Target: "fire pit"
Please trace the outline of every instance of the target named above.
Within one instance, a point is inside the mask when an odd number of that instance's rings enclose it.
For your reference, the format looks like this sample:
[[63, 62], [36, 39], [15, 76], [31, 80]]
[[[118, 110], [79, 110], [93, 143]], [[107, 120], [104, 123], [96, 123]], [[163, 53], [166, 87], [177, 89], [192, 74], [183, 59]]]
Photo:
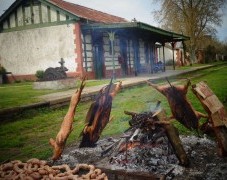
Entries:
[[62, 155], [62, 159], [57, 161], [56, 164], [60, 164], [64, 163], [73, 165], [77, 163], [84, 162], [95, 165], [111, 176], [111, 174], [119, 176], [128, 175], [126, 177], [135, 178], [135, 174], [140, 173], [135, 179], [142, 178], [161, 178], [174, 176], [182, 172], [184, 168], [178, 165], [184, 162], [179, 158], [180, 154], [177, 154], [172, 145], [173, 142], [169, 140], [169, 136], [166, 132], [166, 126], [171, 126], [166, 122], [159, 121], [157, 115], [161, 113], [158, 109], [159, 103], [158, 103], [155, 111], [138, 114], [130, 112], [124, 112], [133, 118], [129, 121], [130, 127], [120, 138], [109, 138], [98, 141], [95, 148], [73, 148], [66, 151], [70, 154]]
[[[217, 155], [216, 148], [216, 143], [205, 136], [201, 138], [194, 136], [180, 136], [181, 141], [190, 160], [190, 167], [184, 167], [179, 165], [179, 162], [174, 154], [169, 154], [169, 159], [173, 158], [171, 162], [168, 162], [164, 165], [160, 164], [156, 166], [154, 165], [149, 165], [152, 163], [163, 163], [162, 159], [166, 160], [164, 156], [159, 159], [160, 153], [156, 151], [159, 149], [155, 147], [153, 152], [152, 148], [145, 147], [138, 147], [128, 149], [127, 153], [128, 163], [122, 164], [117, 163], [112, 160], [112, 163], [110, 163], [111, 156], [102, 156], [102, 151], [114, 143], [119, 141], [123, 138], [119, 137], [109, 137], [102, 139], [97, 142], [97, 146], [93, 148], [79, 148], [79, 143], [73, 144], [69, 147], [66, 148], [62, 156], [62, 158], [55, 162], [55, 165], [67, 164], [71, 167], [73, 167], [77, 164], [82, 163], [93, 164], [107, 174], [108, 179], [115, 179], [119, 178], [124, 179], [151, 179], [153, 178], [160, 179], [164, 177], [171, 179], [173, 177], [176, 179], [182, 179], [186, 178], [193, 179], [222, 179], [224, 180], [227, 175], [227, 158], [221, 158]], [[114, 157], [115, 159], [120, 157], [125, 158], [126, 152], [123, 152]], [[145, 158], [144, 161], [142, 159], [136, 163], [136, 161], [131, 162], [132, 158]], [[152, 155], [154, 152], [158, 153], [157, 158], [156, 156], [152, 157]], [[157, 172], [153, 169], [149, 166], [155, 166]], [[147, 154], [143, 154], [144, 150]], [[142, 163], [143, 167], [140, 167]], [[145, 157], [149, 155], [150, 157]]]
[[[212, 179], [225, 179], [227, 172], [227, 159], [218, 157], [216, 150], [216, 143], [205, 136], [202, 138], [194, 136], [178, 136], [177, 130], [172, 126], [166, 122], [159, 119], [165, 118], [165, 114], [159, 109], [159, 102], [153, 111], [136, 114], [138, 113], [124, 112], [132, 117], [129, 121], [130, 127], [126, 132], [118, 137], [110, 137], [99, 140], [94, 148], [79, 148], [79, 143], [73, 145], [67, 148], [62, 156], [62, 158], [55, 162], [56, 165], [65, 164], [72, 166], [79, 163], [93, 164], [107, 174], [109, 179], [129, 179], [133, 180], [144, 179], [170, 179], [174, 178], [179, 179], [189, 178]], [[189, 165], [188, 159], [190, 159], [190, 167], [186, 167]], [[168, 133], [170, 127], [172, 134]], [[174, 144], [174, 141], [179, 142]]]

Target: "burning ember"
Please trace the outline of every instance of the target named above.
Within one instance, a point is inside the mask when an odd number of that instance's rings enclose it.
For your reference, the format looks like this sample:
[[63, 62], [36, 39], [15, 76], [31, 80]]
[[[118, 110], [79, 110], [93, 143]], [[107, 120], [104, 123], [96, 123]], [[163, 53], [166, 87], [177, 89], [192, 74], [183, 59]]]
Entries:
[[164, 134], [155, 140], [147, 134], [147, 137], [143, 137], [146, 136], [141, 134], [141, 138], [145, 138], [145, 142], [141, 143], [135, 142], [124, 142], [128, 145], [126, 150], [120, 152], [116, 155], [112, 157], [111, 156], [110, 163], [113, 165], [126, 168], [127, 169], [131, 169], [139, 171], [144, 171], [151, 172], [159, 174], [165, 174], [169, 172], [174, 168], [171, 164], [179, 164], [179, 162], [176, 156], [177, 155], [175, 155], [166, 135], [164, 135]]

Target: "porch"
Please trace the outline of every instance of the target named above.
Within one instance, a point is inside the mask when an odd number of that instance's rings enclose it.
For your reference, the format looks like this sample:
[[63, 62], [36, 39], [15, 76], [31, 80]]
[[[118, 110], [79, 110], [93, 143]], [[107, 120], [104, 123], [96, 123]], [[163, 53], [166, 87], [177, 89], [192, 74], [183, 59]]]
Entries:
[[[139, 22], [129, 22], [127, 23], [121, 23], [105, 24], [101, 23], [87, 24], [82, 25], [84, 57], [83, 62], [85, 72], [92, 78], [99, 79], [113, 77], [111, 76], [118, 77], [137, 76], [141, 74], [147, 74], [158, 72], [165, 72], [166, 68], [166, 63], [164, 47], [167, 42], [171, 43], [173, 48], [176, 41], [184, 41], [189, 39], [189, 37], [168, 31]], [[175, 69], [174, 54], [173, 52], [173, 69]], [[160, 57], [160, 49], [162, 49], [162, 60]]]

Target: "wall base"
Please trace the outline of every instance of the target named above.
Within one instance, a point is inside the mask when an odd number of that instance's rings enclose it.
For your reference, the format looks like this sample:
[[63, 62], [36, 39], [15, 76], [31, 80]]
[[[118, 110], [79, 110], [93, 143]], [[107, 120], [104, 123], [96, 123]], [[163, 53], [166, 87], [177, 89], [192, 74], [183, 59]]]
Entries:
[[69, 78], [65, 79], [51, 81], [47, 81], [35, 82], [33, 84], [33, 89], [50, 89], [55, 90], [62, 89], [75, 88], [76, 86], [76, 79], [74, 78]]

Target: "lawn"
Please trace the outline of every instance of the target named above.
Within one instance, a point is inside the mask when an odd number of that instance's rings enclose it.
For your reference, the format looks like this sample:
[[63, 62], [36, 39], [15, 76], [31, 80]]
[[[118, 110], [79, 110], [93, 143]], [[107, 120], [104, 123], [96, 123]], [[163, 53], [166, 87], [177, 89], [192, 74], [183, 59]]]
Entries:
[[[58, 90], [37, 90], [33, 89], [33, 83], [31, 82], [18, 82], [20, 83], [6, 84], [0, 85], [0, 98], [1, 96], [0, 103], [0, 110], [6, 108], [14, 107], [23, 105], [27, 105], [32, 103], [36, 103], [41, 101], [39, 97], [39, 96], [48, 94], [67, 90], [68, 89]], [[86, 87], [100, 85], [109, 83], [109, 79], [107, 80], [88, 80], [86, 83]], [[177, 70], [181, 70], [190, 69], [191, 67], [192, 66], [185, 66], [183, 67], [179, 67], [181, 68], [176, 67]], [[205, 66], [202, 64], [193, 64], [193, 66], [192, 67]], [[219, 63], [214, 63], [217, 64]], [[79, 84], [78, 82], [77, 85]]]
[[[25, 105], [33, 103], [40, 102], [40, 99], [37, 97], [39, 96], [51, 93], [58, 92], [66, 90], [67, 89], [59, 90], [37, 90], [33, 89], [33, 83], [31, 82], [20, 82], [22, 83], [17, 83], [0, 85], [0, 98], [1, 96], [0, 103], [0, 109]], [[90, 86], [94, 86], [102, 84], [105, 84], [109, 82], [109, 80], [90, 80], [88, 81], [87, 82], [87, 87]], [[77, 85], [79, 84], [78, 82]]]
[[[48, 143], [49, 139], [55, 137], [58, 131], [63, 118], [68, 108], [62, 108], [55, 110], [45, 109], [33, 110], [24, 113], [14, 119], [9, 123], [0, 124], [0, 161], [11, 160], [16, 159], [25, 160], [32, 158], [46, 159], [50, 157], [52, 153], [51, 147]], [[139, 86], [128, 89], [124, 89], [118, 94], [114, 100], [111, 115], [113, 119], [107, 126], [101, 136], [109, 136], [123, 133], [128, 126], [128, 121], [130, 117], [124, 114], [124, 110], [137, 112], [148, 111], [154, 106], [157, 100], [162, 100], [162, 106], [170, 116], [170, 110], [166, 100], [159, 92], [146, 85], [142, 86]], [[193, 84], [202, 81], [206, 81], [211, 88], [227, 108], [227, 65], [211, 68], [188, 75], [181, 76], [180, 78], [195, 77], [191, 80]], [[90, 102], [85, 103], [79, 103], [73, 125], [74, 129], [68, 138], [67, 145], [77, 142], [79, 139], [79, 135], [83, 128], [86, 115], [90, 105]], [[189, 91], [188, 96], [196, 110], [204, 112], [202, 107], [191, 91]], [[180, 125], [178, 122], [173, 123], [179, 128], [180, 133], [189, 134], [195, 132], [190, 132]], [[171, 82], [176, 81], [176, 79], [170, 78]]]

